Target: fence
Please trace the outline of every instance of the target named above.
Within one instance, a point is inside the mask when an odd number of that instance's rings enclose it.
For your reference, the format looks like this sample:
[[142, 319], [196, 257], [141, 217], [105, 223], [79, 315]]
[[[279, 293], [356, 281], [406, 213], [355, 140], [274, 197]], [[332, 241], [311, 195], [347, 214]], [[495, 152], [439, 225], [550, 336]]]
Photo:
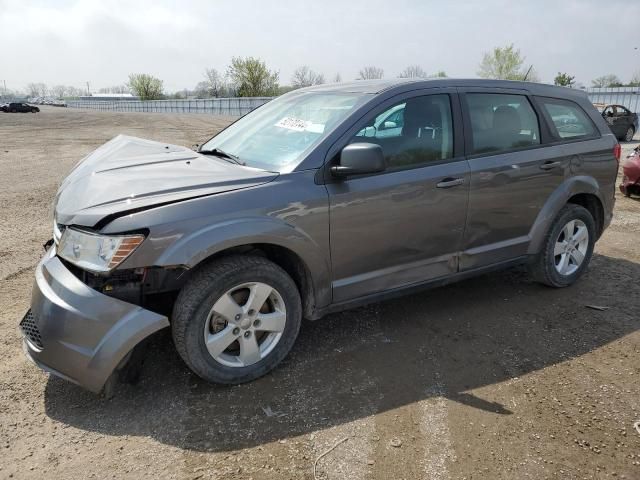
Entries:
[[633, 112], [638, 112], [640, 105], [640, 87], [607, 87], [605, 88], [587, 88], [586, 91], [590, 99], [594, 103], [615, 104], [625, 106]]
[[[76, 100], [68, 102], [68, 106], [73, 108], [90, 109], [105, 111], [130, 112], [184, 113], [196, 113], [235, 116], [241, 116], [271, 100], [273, 97], [237, 97], [233, 98], [193, 99], [169, 100], [135, 101], [80, 101]], [[587, 94], [592, 102], [597, 103], [615, 104], [624, 105], [632, 111], [637, 113], [640, 108], [640, 87], [623, 87], [597, 88], [586, 88]]]
[[89, 109], [104, 111], [131, 112], [181, 113], [194, 113], [233, 116], [241, 116], [270, 101], [272, 97], [236, 97], [234, 98], [190, 99], [168, 100], [133, 101], [101, 101], [97, 100], [91, 101], [69, 101], [67, 106], [72, 108]]

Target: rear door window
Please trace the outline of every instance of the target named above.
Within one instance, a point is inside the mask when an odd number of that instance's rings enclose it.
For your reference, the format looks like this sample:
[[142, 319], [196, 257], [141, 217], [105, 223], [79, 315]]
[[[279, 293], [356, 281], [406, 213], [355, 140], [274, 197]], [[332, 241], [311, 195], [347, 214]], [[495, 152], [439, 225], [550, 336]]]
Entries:
[[487, 154], [528, 148], [540, 144], [540, 135], [538, 119], [527, 97], [522, 95], [483, 93], [469, 93], [465, 94], [472, 135], [472, 154]]
[[592, 121], [580, 106], [573, 102], [566, 100], [537, 97], [542, 106], [551, 119], [551, 126], [552, 132], [557, 138], [564, 139], [577, 139], [581, 138], [592, 137], [596, 135], [596, 130]]

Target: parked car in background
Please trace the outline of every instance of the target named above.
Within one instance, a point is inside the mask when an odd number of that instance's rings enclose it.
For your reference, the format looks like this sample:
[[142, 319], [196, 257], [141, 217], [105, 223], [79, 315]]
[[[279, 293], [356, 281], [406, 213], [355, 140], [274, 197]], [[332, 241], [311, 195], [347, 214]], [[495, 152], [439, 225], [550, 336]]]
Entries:
[[632, 141], [634, 135], [638, 130], [638, 117], [637, 113], [631, 112], [626, 106], [610, 104], [594, 104], [598, 109], [614, 134], [619, 140]]
[[8, 112], [13, 113], [20, 112], [24, 113], [28, 112], [35, 113], [39, 112], [41, 110], [36, 106], [30, 105], [26, 103], [10, 103], [0, 107], [3, 112]]
[[634, 149], [634, 150], [625, 160], [622, 166], [623, 170], [623, 175], [622, 182], [620, 186], [620, 190], [624, 195], [628, 197], [632, 195], [640, 196], [640, 145]]
[[20, 322], [26, 355], [42, 368], [97, 392], [127, 368], [128, 359], [140, 357], [138, 344], [159, 329], [170, 328], [177, 351], [191, 370], [207, 381], [228, 384], [244, 383], [266, 374], [284, 359], [296, 340], [303, 317], [312, 321], [332, 312], [515, 265], [527, 264], [534, 279], [551, 287], [569, 287], [587, 270], [595, 243], [611, 221], [621, 146], [583, 91], [532, 83], [489, 80], [406, 80], [397, 79], [316, 86], [284, 94], [243, 117], [203, 144], [197, 153], [185, 147], [118, 135], [77, 164], [56, 193], [53, 208], [53, 238], [36, 270], [30, 309]]

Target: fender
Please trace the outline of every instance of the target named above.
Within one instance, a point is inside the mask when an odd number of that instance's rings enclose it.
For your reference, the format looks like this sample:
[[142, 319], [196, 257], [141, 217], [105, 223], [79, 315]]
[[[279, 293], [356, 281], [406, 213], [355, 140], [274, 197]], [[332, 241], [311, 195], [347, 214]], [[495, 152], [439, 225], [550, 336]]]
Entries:
[[330, 277], [330, 266], [328, 257], [320, 246], [302, 230], [277, 218], [255, 217], [244, 217], [210, 225], [184, 236], [165, 250], [154, 263], [155, 266], [169, 266], [182, 265], [192, 269], [212, 255], [228, 249], [245, 245], [261, 243], [283, 247], [297, 254], [305, 264], [311, 276], [315, 297], [316, 306], [321, 307], [328, 305], [331, 300]]
[[530, 239], [529, 245], [527, 253], [533, 255], [538, 253], [542, 249], [544, 238], [554, 219], [570, 198], [577, 194], [591, 194], [596, 196], [604, 207], [605, 203], [600, 192], [600, 187], [598, 183], [593, 177], [587, 176], [575, 176], [566, 180], [552, 193], [539, 213], [533, 225], [529, 235]]

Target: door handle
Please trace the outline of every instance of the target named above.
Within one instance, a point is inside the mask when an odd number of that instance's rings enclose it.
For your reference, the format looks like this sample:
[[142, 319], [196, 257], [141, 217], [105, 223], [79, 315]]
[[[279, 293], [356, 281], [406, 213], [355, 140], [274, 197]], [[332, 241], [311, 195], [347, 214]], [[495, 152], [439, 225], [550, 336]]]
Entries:
[[437, 188], [450, 188], [455, 186], [462, 185], [464, 182], [464, 178], [453, 178], [449, 177], [444, 179], [438, 183], [436, 185]]
[[544, 170], [548, 170], [562, 166], [560, 161], [547, 161], [540, 165], [540, 169]]

